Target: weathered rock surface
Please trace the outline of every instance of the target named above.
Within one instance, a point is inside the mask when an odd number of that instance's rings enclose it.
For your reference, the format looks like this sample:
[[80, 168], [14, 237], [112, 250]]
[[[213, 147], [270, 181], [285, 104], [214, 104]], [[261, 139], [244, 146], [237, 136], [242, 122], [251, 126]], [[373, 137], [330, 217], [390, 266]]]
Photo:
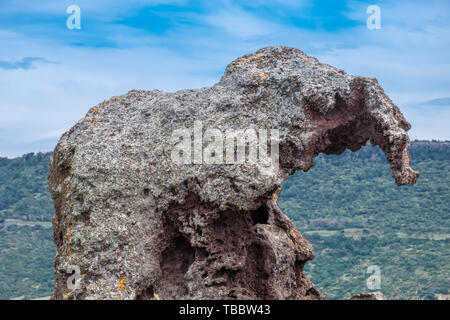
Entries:
[[[296, 49], [284, 47], [270, 47], [232, 61], [217, 85], [194, 90], [182, 90], [172, 93], [160, 91], [132, 91], [99, 104], [62, 137], [57, 146], [50, 166], [49, 185], [55, 203], [54, 238], [56, 245], [54, 299], [150, 299], [156, 296], [162, 299], [317, 299], [324, 298], [303, 274], [304, 263], [313, 258], [313, 248], [277, 206], [277, 197], [281, 189], [281, 183], [297, 170], [308, 170], [319, 153], [338, 154], [348, 148], [355, 152], [368, 141], [382, 149], [390, 162], [393, 176], [398, 185], [415, 183], [419, 174], [410, 168], [408, 129], [410, 125], [374, 79], [351, 76], [334, 67], [324, 64]], [[280, 167], [269, 176], [256, 163], [230, 164], [178, 164], [171, 160], [171, 153], [177, 142], [170, 138], [175, 129], [194, 127], [194, 121], [202, 121], [203, 128], [232, 129], [262, 128], [279, 129]], [[77, 266], [81, 272], [80, 288], [68, 289], [66, 282], [70, 275], [67, 271], [70, 266]]]

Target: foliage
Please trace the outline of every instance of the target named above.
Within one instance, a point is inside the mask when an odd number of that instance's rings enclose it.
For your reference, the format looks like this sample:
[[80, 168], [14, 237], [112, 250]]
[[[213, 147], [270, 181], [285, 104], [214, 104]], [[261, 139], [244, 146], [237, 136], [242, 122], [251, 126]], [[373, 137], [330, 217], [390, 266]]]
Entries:
[[416, 185], [399, 187], [395, 185], [385, 156], [379, 149], [367, 146], [355, 153], [347, 151], [339, 156], [319, 155], [314, 166], [308, 173], [298, 172], [285, 182], [279, 201], [280, 208], [296, 223], [298, 229], [313, 244], [317, 258], [306, 264], [305, 271], [329, 298], [345, 298], [354, 294], [368, 291], [365, 280], [371, 275], [365, 273], [368, 265], [378, 265], [381, 269], [381, 291], [391, 299], [433, 298], [435, 294], [447, 294], [450, 287], [449, 256], [448, 245], [450, 238], [449, 204], [450, 178], [450, 143], [438, 142], [414, 142], [411, 147], [412, 167], [420, 171], [421, 175]]
[[52, 237], [52, 231], [50, 223], [47, 228], [40, 225], [30, 226], [18, 226], [7, 221], [0, 225], [0, 299], [8, 299], [21, 296], [25, 298], [36, 298], [50, 295], [53, 288], [53, 259], [56, 253]]
[[49, 161], [52, 153], [30, 153], [16, 159], [0, 158], [0, 219], [10, 218], [35, 221], [50, 221], [54, 213], [53, 205], [48, 188], [48, 182], [47, 178]]

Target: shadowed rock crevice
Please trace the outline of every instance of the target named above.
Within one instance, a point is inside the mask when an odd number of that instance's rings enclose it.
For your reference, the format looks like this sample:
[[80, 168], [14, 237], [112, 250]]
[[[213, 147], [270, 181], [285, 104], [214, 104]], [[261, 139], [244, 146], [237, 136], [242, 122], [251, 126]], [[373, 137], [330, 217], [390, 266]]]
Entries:
[[[160, 263], [161, 273], [162, 271], [161, 282], [166, 286], [166, 290], [172, 294], [172, 299], [187, 294], [187, 289], [184, 285], [184, 277], [189, 267], [193, 262], [195, 258], [195, 249], [191, 247], [189, 241], [180, 234], [169, 234], [168, 235], [167, 247], [162, 251]], [[169, 231], [166, 228], [165, 231]]]
[[[307, 171], [313, 164], [314, 157], [321, 153], [339, 154], [348, 149], [356, 151], [369, 141], [383, 150], [390, 164], [397, 185], [414, 184], [419, 174], [410, 168], [408, 123], [375, 79], [347, 75], [344, 71], [322, 63], [297, 49], [284, 47], [269, 47], [237, 59], [228, 65], [221, 80], [211, 87], [173, 92], [135, 90], [101, 103], [91, 110], [60, 139], [50, 165], [49, 186], [55, 203], [54, 236], [56, 246], [54, 299], [151, 299], [157, 296], [162, 299], [320, 299], [324, 298], [302, 272], [305, 263], [314, 257], [312, 247], [276, 205], [282, 182], [297, 170]], [[195, 135], [203, 135], [208, 128], [223, 132], [250, 129], [278, 129], [279, 165], [268, 174], [260, 164], [247, 161], [241, 164], [207, 164], [192, 151], [191, 163], [180, 164], [173, 161], [172, 152], [182, 140], [173, 138], [174, 130], [185, 129], [193, 142]], [[80, 288], [69, 290], [66, 285], [66, 270], [69, 265], [79, 266], [83, 276]], [[227, 150], [223, 157], [234, 157], [234, 150]], [[198, 133], [194, 128], [199, 122], [203, 126]], [[252, 145], [259, 144], [253, 138], [249, 138]], [[212, 142], [203, 140], [203, 148]]]
[[[312, 248], [308, 247], [311, 251], [304, 255], [286, 257], [286, 253], [274, 251], [274, 243], [281, 232], [291, 234], [295, 228], [285, 216], [270, 207], [277, 206], [273, 200], [255, 210], [249, 211], [221, 211], [209, 204], [202, 203], [196, 195], [188, 195], [185, 203], [172, 207], [164, 214], [162, 252], [160, 267], [162, 274], [155, 283], [155, 291], [161, 297], [169, 299], [183, 298], [246, 299], [278, 299], [280, 289], [277, 277], [285, 276], [279, 273], [277, 264], [281, 261], [276, 258], [292, 259], [294, 265], [297, 258], [312, 259]], [[291, 274], [292, 287], [286, 298], [299, 298], [294, 286], [302, 286], [306, 280], [302, 272], [298, 269]], [[303, 245], [294, 234], [288, 242], [299, 248]], [[321, 298], [320, 293], [314, 298]], [[198, 296], [199, 292], [206, 296]]]
[[136, 300], [150, 300], [155, 298], [154, 291], [154, 290], [153, 286], [149, 286], [148, 288], [144, 289], [141, 293], [137, 295]]
[[253, 225], [260, 224], [266, 224], [268, 223], [269, 213], [268, 209], [266, 205], [262, 205], [262, 206], [257, 209], [258, 210], [251, 211], [251, 216], [253, 223]]

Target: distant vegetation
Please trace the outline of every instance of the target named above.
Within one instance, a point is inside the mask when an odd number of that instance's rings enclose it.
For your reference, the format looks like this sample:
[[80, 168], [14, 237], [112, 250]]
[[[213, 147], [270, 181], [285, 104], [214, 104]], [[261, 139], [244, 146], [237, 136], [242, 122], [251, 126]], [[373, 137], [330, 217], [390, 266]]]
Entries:
[[52, 228], [39, 225], [31, 226], [20, 226], [13, 223], [3, 223], [7, 225], [0, 228], [0, 299], [8, 299], [23, 296], [27, 298], [31, 298], [47, 296], [51, 294], [53, 287], [53, 259], [55, 255], [55, 248], [52, 237]]
[[31, 153], [15, 159], [0, 158], [0, 219], [6, 219], [8, 218], [32, 221], [51, 221], [54, 212], [53, 205], [48, 189], [48, 183], [47, 178], [49, 161], [52, 153], [41, 153], [35, 154]]
[[416, 185], [398, 187], [391, 176], [389, 165], [380, 149], [366, 146], [354, 154], [348, 151], [339, 156], [318, 156], [313, 167], [308, 173], [298, 172], [284, 183], [279, 202], [280, 207], [296, 224], [298, 229], [312, 243], [317, 257], [306, 265], [306, 272], [314, 283], [330, 298], [343, 298], [367, 291], [366, 280], [370, 275], [365, 272], [370, 264], [381, 268], [381, 291], [390, 299], [434, 299], [436, 294], [448, 294], [450, 287], [450, 253], [449, 249], [450, 235], [450, 143], [426, 142], [414, 142], [411, 147], [412, 167], [422, 173]]
[[49, 194], [47, 178], [48, 168], [51, 153], [41, 153], [35, 154], [31, 153], [15, 159], [0, 158], [0, 299], [8, 299], [20, 297], [31, 298], [49, 296], [53, 288], [53, 259], [56, 253], [52, 236], [51, 219], [54, 213], [53, 203]]
[[[437, 294], [448, 295], [450, 287], [450, 255], [449, 251], [450, 233], [450, 142], [413, 142], [411, 149], [413, 168], [422, 172], [418, 182], [415, 186], [396, 187], [385, 157], [378, 148], [366, 147], [355, 153], [347, 152], [339, 156], [329, 156], [321, 155], [315, 159], [315, 165], [308, 173], [298, 172], [285, 182], [279, 201], [280, 208], [296, 223], [298, 229], [314, 246], [316, 258], [306, 264], [305, 271], [322, 292], [332, 299], [343, 299], [357, 293], [367, 292], [366, 279], [371, 275], [366, 273], [368, 265], [378, 265], [381, 270], [381, 291], [390, 299], [435, 299]], [[18, 159], [0, 158], [0, 299], [45, 297], [51, 295], [53, 282], [53, 261], [55, 249], [52, 239], [51, 219], [54, 211], [47, 185], [47, 170], [51, 153], [26, 154]]]

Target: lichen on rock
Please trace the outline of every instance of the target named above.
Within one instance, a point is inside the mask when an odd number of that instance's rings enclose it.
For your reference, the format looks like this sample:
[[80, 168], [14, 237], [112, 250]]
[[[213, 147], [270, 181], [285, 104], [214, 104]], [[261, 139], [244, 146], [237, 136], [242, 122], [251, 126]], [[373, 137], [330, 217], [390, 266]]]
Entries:
[[[281, 183], [297, 170], [307, 171], [313, 164], [313, 158], [320, 153], [338, 154], [347, 149], [356, 151], [369, 141], [383, 150], [390, 164], [397, 185], [414, 184], [419, 174], [410, 168], [408, 129], [410, 125], [374, 79], [352, 76], [334, 67], [324, 64], [296, 49], [285, 47], [268, 47], [233, 61], [217, 84], [205, 88], [172, 92], [134, 90], [95, 106], [74, 127], [64, 134], [57, 145], [50, 165], [49, 184], [56, 212], [53, 222], [56, 247], [54, 299], [244, 299], [320, 299], [325, 298], [303, 274], [303, 265], [314, 256], [312, 247], [277, 206], [277, 197], [281, 190]], [[174, 163], [170, 155], [177, 142], [171, 138], [175, 130], [185, 128], [192, 133], [196, 121], [201, 121], [203, 128], [215, 128], [221, 131], [251, 128], [278, 129], [279, 166], [273, 174], [268, 175], [252, 162], [237, 164]], [[81, 271], [79, 288], [68, 290], [68, 267], [77, 265]]]

